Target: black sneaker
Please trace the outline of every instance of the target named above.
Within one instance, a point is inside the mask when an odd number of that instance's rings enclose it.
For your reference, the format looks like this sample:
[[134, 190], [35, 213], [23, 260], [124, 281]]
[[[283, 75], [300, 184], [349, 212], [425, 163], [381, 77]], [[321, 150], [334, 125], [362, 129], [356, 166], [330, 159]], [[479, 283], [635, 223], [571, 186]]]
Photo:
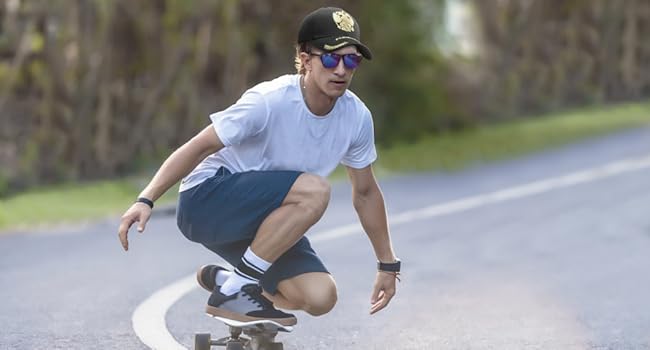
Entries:
[[296, 324], [297, 320], [294, 315], [275, 309], [271, 301], [262, 295], [262, 288], [256, 284], [249, 284], [242, 287], [240, 291], [230, 296], [223, 295], [219, 289], [215, 289], [209, 299], [206, 308], [206, 312], [211, 315], [238, 321], [243, 322], [262, 320], [271, 320], [286, 326], [291, 326]]
[[204, 265], [198, 269], [196, 277], [197, 277], [197, 281], [201, 287], [210, 292], [214, 291], [215, 288], [221, 286], [217, 286], [215, 281], [217, 273], [221, 270], [228, 271], [227, 269], [217, 265]]

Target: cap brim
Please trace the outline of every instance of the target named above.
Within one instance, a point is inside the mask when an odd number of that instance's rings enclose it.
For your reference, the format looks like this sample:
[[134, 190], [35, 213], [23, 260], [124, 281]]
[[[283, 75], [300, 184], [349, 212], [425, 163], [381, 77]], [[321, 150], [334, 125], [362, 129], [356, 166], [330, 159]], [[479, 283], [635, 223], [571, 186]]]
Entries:
[[370, 60], [372, 59], [372, 53], [370, 49], [365, 45], [356, 39], [349, 37], [341, 38], [337, 40], [332, 38], [324, 38], [315, 40], [310, 43], [316, 47], [325, 51], [334, 51], [345, 47], [354, 45], [365, 59]]

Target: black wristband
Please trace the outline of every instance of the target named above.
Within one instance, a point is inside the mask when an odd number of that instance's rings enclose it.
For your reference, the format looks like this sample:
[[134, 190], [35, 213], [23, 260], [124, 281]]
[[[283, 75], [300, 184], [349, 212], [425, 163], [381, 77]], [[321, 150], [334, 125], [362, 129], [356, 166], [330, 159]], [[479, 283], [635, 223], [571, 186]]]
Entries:
[[137, 198], [136, 202], [144, 203], [148, 205], [152, 210], [154, 206], [153, 200], [152, 202], [150, 199], [144, 197], [141, 197]]
[[401, 266], [401, 262], [398, 258], [397, 261], [393, 263], [388, 263], [378, 262], [378, 263], [377, 267], [379, 271], [394, 272], [400, 272]]

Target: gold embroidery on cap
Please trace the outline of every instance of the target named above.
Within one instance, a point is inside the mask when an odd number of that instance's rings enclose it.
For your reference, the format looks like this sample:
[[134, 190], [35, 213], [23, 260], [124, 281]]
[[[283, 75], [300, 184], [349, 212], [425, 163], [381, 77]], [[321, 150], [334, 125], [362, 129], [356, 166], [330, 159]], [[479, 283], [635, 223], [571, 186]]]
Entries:
[[354, 21], [351, 15], [346, 12], [342, 10], [333, 13], [333, 19], [335, 23], [339, 29], [348, 32], [353, 32], [354, 30]]
[[332, 51], [342, 47], [348, 44], [348, 42], [347, 41], [335, 45], [331, 45], [325, 44], [323, 47], [324, 49], [328, 51]]

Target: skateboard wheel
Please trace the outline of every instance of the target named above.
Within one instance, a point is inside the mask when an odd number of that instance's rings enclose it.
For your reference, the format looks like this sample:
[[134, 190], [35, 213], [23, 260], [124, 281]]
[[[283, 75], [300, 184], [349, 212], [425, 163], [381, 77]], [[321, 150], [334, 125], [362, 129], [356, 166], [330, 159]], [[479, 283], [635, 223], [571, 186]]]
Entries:
[[195, 334], [195, 344], [194, 349], [197, 350], [210, 350], [211, 348], [211, 335], [209, 334], [201, 333], [199, 334]]

